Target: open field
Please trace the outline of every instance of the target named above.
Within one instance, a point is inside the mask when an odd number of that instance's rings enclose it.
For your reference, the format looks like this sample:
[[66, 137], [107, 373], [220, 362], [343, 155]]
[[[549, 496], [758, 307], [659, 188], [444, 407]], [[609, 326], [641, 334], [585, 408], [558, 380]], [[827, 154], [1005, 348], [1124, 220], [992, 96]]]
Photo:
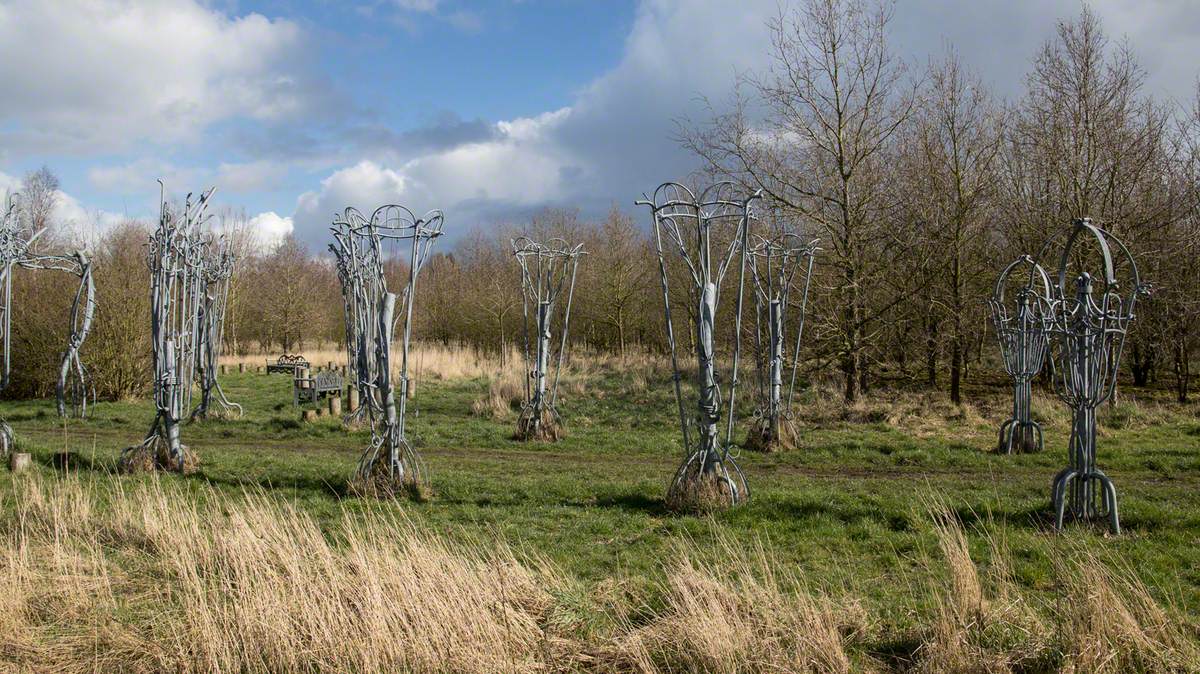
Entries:
[[[379, 502], [346, 497], [345, 484], [369, 433], [344, 430], [330, 417], [300, 425], [287, 377], [234, 373], [222, 379], [231, 399], [246, 406], [245, 418], [189, 424], [183, 438], [202, 458], [195, 476], [113, 476], [120, 448], [140, 440], [154, 413], [148, 401], [100, 403], [88, 421], [56, 419], [52, 401], [4, 402], [0, 409], [37, 465], [30, 475], [0, 479], [0, 575], [7, 589], [0, 603], [0, 661], [15, 669], [309, 670], [324, 669], [691, 671], [869, 670], [1196, 671], [1200, 661], [1200, 421], [1194, 408], [1156, 402], [1147, 391], [1103, 412], [1100, 463], [1117, 484], [1125, 533], [1117, 538], [1079, 526], [1057, 535], [1047, 525], [1049, 480], [1063, 464], [1068, 416], [1051, 398], [1036, 396], [1034, 413], [1047, 425], [1046, 453], [1005, 457], [988, 453], [1008, 403], [1003, 389], [970, 391], [963, 409], [917, 394], [888, 392], [846, 410], [832, 393], [806, 392], [798, 450], [741, 456], [754, 497], [744, 506], [706, 517], [670, 515], [661, 499], [681, 454], [666, 372], [651, 360], [578, 362], [582, 375], [563, 383], [568, 437], [555, 445], [511, 441], [515, 412], [505, 407], [519, 380], [430, 374], [420, 381], [409, 422], [433, 474], [435, 497], [427, 503]], [[73, 452], [69, 474], [57, 467], [63, 450]]]

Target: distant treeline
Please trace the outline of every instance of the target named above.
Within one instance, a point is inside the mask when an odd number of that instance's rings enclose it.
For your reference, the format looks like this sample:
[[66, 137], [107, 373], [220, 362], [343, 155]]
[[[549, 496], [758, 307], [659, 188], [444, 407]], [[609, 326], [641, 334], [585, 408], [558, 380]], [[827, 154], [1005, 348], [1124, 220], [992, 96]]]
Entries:
[[[1076, 217], [1092, 217], [1128, 244], [1154, 291], [1140, 306], [1122, 365], [1133, 384], [1168, 383], [1182, 400], [1187, 394], [1200, 310], [1200, 104], [1157, 100], [1144, 89], [1145, 74], [1126, 45], [1109, 41], [1095, 15], [1086, 9], [1034, 54], [1021, 97], [1002, 101], [964, 67], [951, 49], [924, 68], [906, 67], [888, 48], [889, 7], [860, 2], [813, 0], [772, 21], [774, 68], [745, 78], [731, 94], [733, 105], [703, 120], [680, 120], [680, 140], [703, 160], [704, 170], [689, 179], [700, 184], [723, 177], [764, 192], [763, 224], [783, 222], [820, 241], [801, 362], [809, 376], [837, 378], [849, 400], [882, 385], [942, 387], [957, 402], [967, 379], [977, 377], [996, 349], [985, 302], [998, 271]], [[522, 339], [519, 276], [508, 240], [519, 233], [585, 243], [572, 314], [572, 342], [598, 350], [665, 349], [661, 289], [647, 213], [628, 208], [593, 223], [568, 210], [553, 210], [511, 227], [473, 227], [447, 214], [453, 242], [440, 244], [418, 282], [416, 338], [495, 349]], [[255, 251], [241, 217], [224, 213], [217, 224], [243, 243], [230, 299], [226, 344], [230, 352], [302, 350], [306, 345], [343, 340], [341, 290], [329, 256], [292, 236], [268, 252]], [[95, 258], [99, 303], [95, 330], [82, 351], [102, 396], [141, 394], [149, 386], [148, 295], [142, 248], [148, 225], [131, 221], [87, 243]], [[46, 273], [17, 273], [12, 393], [46, 395], [51, 389], [72, 289]], [[692, 338], [684, 320], [686, 283], [676, 282], [677, 336], [684, 345]], [[55, 180], [47, 170], [27, 176], [26, 192], [54, 199], [39, 183]], [[736, 274], [728, 275], [722, 306], [729, 313]], [[41, 245], [70, 245], [71, 234], [60, 231]], [[49, 217], [36, 203], [28, 207], [32, 219]], [[747, 323], [752, 326], [752, 295], [747, 291]], [[722, 321], [727, 344], [733, 321]]]

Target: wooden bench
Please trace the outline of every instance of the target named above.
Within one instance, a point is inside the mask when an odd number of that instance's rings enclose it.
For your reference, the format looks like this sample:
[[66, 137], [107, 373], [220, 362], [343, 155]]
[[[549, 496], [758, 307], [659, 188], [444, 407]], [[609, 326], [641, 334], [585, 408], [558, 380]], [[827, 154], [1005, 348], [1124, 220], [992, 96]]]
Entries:
[[309, 362], [302, 355], [284, 354], [277, 358], [275, 362], [267, 361], [266, 368], [267, 374], [278, 373], [284, 373], [292, 375], [294, 377], [298, 368], [310, 368]]
[[331, 370], [325, 370], [311, 377], [295, 376], [293, 385], [294, 393], [294, 405], [299, 406], [301, 402], [316, 403], [322, 398], [330, 396], [340, 396], [344, 383], [343, 377]]

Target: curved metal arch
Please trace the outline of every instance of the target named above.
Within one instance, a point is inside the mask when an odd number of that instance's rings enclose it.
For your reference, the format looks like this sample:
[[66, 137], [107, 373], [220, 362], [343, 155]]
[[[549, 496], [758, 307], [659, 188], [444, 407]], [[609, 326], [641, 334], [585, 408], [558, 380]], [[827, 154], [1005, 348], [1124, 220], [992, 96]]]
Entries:
[[[1107, 519], [1113, 533], [1120, 533], [1116, 491], [1111, 479], [1096, 466], [1096, 408], [1115, 394], [1121, 356], [1138, 296], [1149, 291], [1142, 281], [1133, 255], [1122, 241], [1087, 218], [1074, 220], [1058, 256], [1057, 281], [1046, 301], [1050, 310], [1046, 330], [1050, 344], [1049, 357], [1055, 393], [1072, 411], [1072, 429], [1068, 445], [1069, 465], [1057, 475], [1052, 485], [1051, 498], [1056, 527], [1061, 529], [1068, 514], [1076, 520]], [[1101, 267], [1097, 276], [1081, 268], [1068, 288], [1068, 272], [1073, 254], [1083, 237], [1090, 237], [1098, 247]], [[1128, 265], [1132, 285], [1125, 294], [1120, 293], [1114, 247]], [[1060, 232], [1048, 238], [1039, 252], [1039, 258], [1065, 233]]]
[[[1039, 451], [1044, 448], [1044, 436], [1041, 426], [1031, 417], [1032, 379], [1042, 370], [1048, 347], [1047, 324], [1053, 285], [1047, 272], [1030, 255], [1022, 255], [1005, 267], [998, 277], [988, 303], [1004, 367], [1013, 383], [1013, 403], [1011, 416], [1000, 425], [998, 451], [1008, 454], [1018, 451]], [[1029, 278], [1017, 293], [1015, 311], [1011, 311], [1011, 303], [1007, 293], [1010, 278], [1019, 270], [1028, 267]]]
[[[749, 488], [731, 450], [741, 352], [742, 309], [744, 296], [750, 223], [755, 217], [751, 204], [761, 197], [761, 190], [738, 198], [735, 184], [726, 181], [709, 186], [698, 195], [683, 185], [667, 182], [655, 189], [653, 199], [647, 196], [634, 203], [650, 207], [662, 289], [666, 335], [672, 363], [674, 386], [686, 456], [671, 482], [667, 500], [685, 508], [695, 507], [708, 498], [717, 498], [732, 506], [749, 498]], [[684, 374], [679, 364], [670, 300], [669, 278], [664, 237], [691, 273], [692, 287], [688, 288], [690, 300], [696, 303], [694, 318], [697, 398], [694, 422], [697, 438], [693, 444], [681, 383]], [[736, 258], [739, 268], [736, 303], [733, 354], [728, 394], [723, 397], [716, 371], [715, 322], [722, 280]], [[729, 244], [714, 259], [712, 228], [728, 220], [733, 220]], [[718, 430], [724, 408], [726, 427], [723, 441]]]
[[[517, 437], [523, 439], [558, 440], [561, 418], [556, 406], [558, 387], [564, 365], [573, 297], [579, 261], [585, 254], [582, 243], [572, 246], [560, 237], [539, 242], [522, 235], [510, 241], [514, 256], [521, 270], [523, 355], [526, 368], [525, 399], [517, 424]], [[560, 338], [557, 350], [557, 358], [552, 360], [552, 324], [556, 318], [558, 301], [565, 288], [568, 298], [560, 319]], [[547, 388], [547, 380], [552, 374], [554, 382]]]
[[[799, 371], [799, 358], [816, 253], [820, 251], [818, 239], [807, 239], [794, 232], [780, 230], [769, 236], [751, 234], [747, 252], [755, 298], [755, 342], [757, 354], [758, 400], [748, 441], [758, 448], [768, 449], [783, 441], [785, 428], [792, 430], [791, 423], [796, 383]], [[794, 344], [788, 354], [789, 313], [795, 314], [796, 328]], [[800, 302], [791, 302], [797, 276], [803, 272]], [[783, 394], [783, 376], [789, 359], [791, 363], [786, 398]]]
[[[373, 438], [360, 460], [353, 482], [368, 493], [393, 492], [398, 488], [424, 485], [429, 478], [422, 458], [405, 436], [409, 348], [411, 339], [414, 299], [419, 272], [428, 260], [433, 241], [441, 235], [445, 215], [436, 209], [419, 218], [408, 208], [395, 204], [386, 204], [375, 209], [369, 218], [350, 206], [334, 219], [331, 229], [335, 242], [328, 247], [335, 256], [343, 294], [347, 341], [348, 371], [363, 403], [359, 410], [348, 413], [347, 422], [359, 414], [369, 420]], [[385, 267], [393, 258], [407, 264], [406, 281], [398, 294], [389, 290]], [[393, 334], [401, 326], [401, 341], [398, 396], [391, 372]], [[395, 257], [389, 255], [388, 244], [395, 245]]]

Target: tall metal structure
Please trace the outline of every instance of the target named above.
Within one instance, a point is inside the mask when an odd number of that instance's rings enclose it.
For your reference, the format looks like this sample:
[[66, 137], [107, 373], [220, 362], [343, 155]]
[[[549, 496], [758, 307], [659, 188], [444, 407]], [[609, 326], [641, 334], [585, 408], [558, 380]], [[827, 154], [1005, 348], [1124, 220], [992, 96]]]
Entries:
[[[364, 348], [368, 343], [369, 335], [364, 331], [370, 320], [363, 289], [360, 256], [357, 246], [358, 239], [351, 235], [351, 226], [360, 226], [364, 220], [359, 212], [348, 208], [343, 216], [336, 216], [330, 229], [336, 242], [328, 246], [335, 257], [335, 266], [342, 289], [345, 342], [347, 354], [346, 378], [358, 391], [360, 399], [367, 399], [362, 395], [366, 389], [360, 375], [360, 364], [369, 378], [368, 366], [370, 355], [368, 349]], [[368, 412], [366, 406], [358, 406], [354, 409], [348, 410], [342, 421], [349, 424], [363, 420]]]
[[[635, 203], [651, 208], [663, 295], [666, 333], [672, 363], [674, 384], [686, 457], [668, 487], [667, 502], [674, 508], [695, 510], [736, 504], [750, 498], [745, 478], [731, 451], [741, 347], [742, 314], [751, 205], [762, 193], [740, 196], [731, 182], [721, 182], [707, 188], [697, 196], [682, 184], [666, 183], [657, 188], [653, 195]], [[694, 415], [688, 416], [682, 385], [684, 371], [679, 362], [669, 284], [672, 276], [666, 259], [671, 250], [685, 266], [681, 271], [687, 290], [696, 364]], [[734, 332], [719, 334], [716, 322], [721, 298], [722, 283], [731, 267], [738, 268], [733, 310]], [[732, 341], [732, 357], [728, 369], [728, 391], [723, 395], [718, 369], [717, 345], [722, 336]], [[720, 427], [723, 412], [726, 428], [722, 439]]]
[[[808, 298], [815, 255], [818, 250], [816, 240], [806, 241], [796, 233], [780, 231], [769, 238], [754, 234], [750, 234], [749, 263], [756, 302], [755, 332], [758, 378], [757, 406], [747, 440], [747, 447], [769, 450], [786, 443], [794, 436], [791, 419]], [[795, 340], [789, 339], [789, 327], [795, 323]], [[786, 399], [783, 394], [785, 370], [788, 378]]]
[[[441, 235], [444, 217], [440, 211], [431, 211], [419, 219], [404, 206], [386, 205], [375, 210], [369, 219], [353, 208], [347, 208], [331, 227], [337, 244], [331, 247], [337, 259], [346, 307], [348, 346], [351, 367], [371, 429], [372, 441], [361, 458], [353, 482], [354, 489], [374, 495], [391, 495], [403, 490], [419, 489], [428, 483], [423, 460], [404, 434], [409, 379], [407, 373], [415, 294], [419, 272], [427, 260], [434, 240]], [[398, 327], [401, 334], [397, 387], [393, 382], [393, 334]], [[399, 294], [388, 288], [397, 287]]]
[[242, 415], [242, 406], [228, 399], [218, 380], [219, 359], [223, 348], [223, 336], [229, 291], [235, 260], [228, 241], [225, 237], [220, 237], [211, 245], [201, 279], [203, 283], [201, 313], [199, 324], [200, 334], [197, 351], [197, 376], [199, 381], [201, 397], [199, 403], [191, 414], [191, 419], [206, 418], [215, 410], [219, 416]]
[[[1061, 529], [1068, 514], [1075, 520], [1107, 519], [1113, 534], [1120, 532], [1116, 490], [1111, 480], [1096, 465], [1096, 408], [1114, 395], [1121, 356], [1137, 298], [1149, 290], [1141, 281], [1133, 256], [1122, 242], [1085, 218], [1074, 220], [1072, 227], [1049, 238], [1035, 259], [1041, 260], [1050, 247], [1064, 236], [1055, 278], [1048, 299], [1047, 328], [1049, 340], [1049, 353], [1056, 393], [1072, 410], [1072, 425], [1068, 448], [1069, 465], [1055, 477], [1052, 488], [1052, 502], [1056, 517], [1055, 526]], [[1027, 287], [1033, 289], [1035, 282], [1032, 277]]]
[[[2, 369], [0, 373], [0, 392], [9, 386], [11, 370], [11, 331], [13, 300], [13, 271], [18, 268], [34, 270], [44, 269], [61, 271], [77, 277], [79, 281], [70, 312], [70, 330], [66, 347], [61, 358], [56, 388], [57, 410], [60, 416], [86, 416], [89, 400], [95, 397], [89, 374], [80, 357], [80, 350], [90, 330], [96, 306], [95, 290], [90, 259], [81, 251], [68, 255], [40, 254], [34, 245], [45, 229], [33, 230], [22, 226], [18, 212], [16, 195], [9, 195], [0, 218], [0, 342], [2, 346]], [[11, 451], [14, 441], [13, 431], [7, 423], [0, 419], [0, 455], [6, 455]]]
[[1041, 451], [1044, 447], [1042, 427], [1031, 418], [1031, 401], [1032, 381], [1042, 369], [1048, 348], [1047, 322], [1052, 285], [1046, 272], [1030, 255], [1024, 255], [1007, 266], [998, 277], [993, 293], [988, 302], [1005, 370], [1012, 380], [1014, 389], [1012, 416], [1000, 426], [998, 451], [1006, 454]]
[[180, 208], [169, 206], [164, 192], [160, 200], [160, 219], [157, 227], [150, 235], [147, 248], [147, 263], [150, 273], [151, 327], [154, 395], [156, 415], [144, 440], [123, 450], [119, 466], [126, 471], [163, 469], [185, 472], [194, 468], [197, 459], [180, 440], [180, 424], [191, 405], [192, 391], [203, 334], [207, 265], [210, 261], [211, 238], [207, 233], [205, 212], [215, 188], [211, 188], [194, 201], [190, 192]]
[[[527, 375], [525, 381], [525, 401], [518, 419], [517, 435], [518, 439], [558, 440], [561, 429], [561, 418], [556, 407], [557, 392], [566, 352], [571, 307], [578, 263], [584, 253], [582, 243], [571, 248], [564, 239], [554, 238], [540, 243], [523, 236], [512, 241], [513, 251], [522, 271], [523, 323], [523, 352]], [[566, 291], [565, 307], [559, 320], [560, 337], [557, 350], [557, 358], [553, 357], [552, 324], [556, 321], [560, 295]], [[548, 386], [552, 368], [553, 383]]]

